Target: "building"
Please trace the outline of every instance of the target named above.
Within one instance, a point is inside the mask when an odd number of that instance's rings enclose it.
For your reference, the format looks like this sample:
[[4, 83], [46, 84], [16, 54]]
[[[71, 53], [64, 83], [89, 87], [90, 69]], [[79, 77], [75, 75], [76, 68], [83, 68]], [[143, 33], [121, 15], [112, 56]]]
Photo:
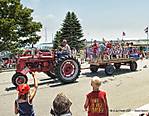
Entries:
[[[118, 40], [120, 41], [116, 40], [109, 40], [114, 43], [116, 42], [123, 43], [121, 42], [126, 43], [132, 43], [134, 44], [132, 45], [145, 47], [149, 46], [149, 40], [145, 39], [135, 39], [137, 40], [131, 39], [126, 39], [122, 40]], [[93, 42], [94, 41], [86, 41], [86, 45], [89, 46], [91, 46]], [[98, 41], [98, 43], [101, 43], [103, 41]]]
[[43, 49], [41, 50], [45, 49], [49, 49], [49, 50], [53, 48], [53, 43], [41, 43], [38, 45], [37, 46], [38, 49]]

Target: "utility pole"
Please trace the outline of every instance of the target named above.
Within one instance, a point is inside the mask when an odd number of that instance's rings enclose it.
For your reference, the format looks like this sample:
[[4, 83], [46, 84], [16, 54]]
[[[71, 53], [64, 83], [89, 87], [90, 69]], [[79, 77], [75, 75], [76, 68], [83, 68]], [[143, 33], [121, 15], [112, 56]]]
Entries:
[[124, 40], [124, 36], [126, 36], [126, 33], [124, 32], [122, 32], [122, 42]]
[[148, 30], [147, 32], [147, 47], [149, 47], [149, 43], [148, 36]]
[[93, 39], [91, 39], [91, 47], [93, 43]]
[[52, 45], [54, 40], [53, 34], [52, 32]]
[[45, 42], [47, 42], [47, 29], [45, 25]]

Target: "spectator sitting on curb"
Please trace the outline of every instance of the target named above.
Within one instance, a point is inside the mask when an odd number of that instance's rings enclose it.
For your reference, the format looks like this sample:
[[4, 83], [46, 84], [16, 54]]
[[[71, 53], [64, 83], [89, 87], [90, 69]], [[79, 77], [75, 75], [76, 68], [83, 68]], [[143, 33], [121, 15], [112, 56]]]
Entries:
[[53, 109], [51, 109], [50, 113], [54, 116], [72, 116], [72, 114], [70, 110], [70, 105], [71, 107], [72, 103], [63, 93], [61, 93], [57, 95], [53, 102]]

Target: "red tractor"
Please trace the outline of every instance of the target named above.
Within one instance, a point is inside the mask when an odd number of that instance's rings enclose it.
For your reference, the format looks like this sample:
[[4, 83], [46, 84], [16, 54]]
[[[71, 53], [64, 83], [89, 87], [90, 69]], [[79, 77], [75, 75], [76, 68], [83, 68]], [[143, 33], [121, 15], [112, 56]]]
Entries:
[[28, 50], [22, 55], [17, 59], [16, 69], [16, 73], [13, 75], [12, 79], [12, 83], [16, 86], [18, 86], [20, 84], [27, 83], [28, 81], [28, 79], [26, 75], [29, 72], [43, 72], [45, 73], [52, 78], [57, 78], [63, 83], [69, 83], [73, 82], [77, 79], [80, 74], [80, 65], [77, 59], [74, 58], [68, 55], [64, 54], [65, 55], [61, 54], [59, 56], [59, 53], [53, 52], [43, 52], [35, 50], [31, 49], [33, 50]]

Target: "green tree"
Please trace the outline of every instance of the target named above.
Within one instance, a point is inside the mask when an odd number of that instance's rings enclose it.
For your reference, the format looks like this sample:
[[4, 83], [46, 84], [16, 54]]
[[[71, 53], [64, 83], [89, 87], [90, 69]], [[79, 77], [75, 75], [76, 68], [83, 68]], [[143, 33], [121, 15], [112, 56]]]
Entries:
[[34, 43], [35, 44], [38, 40], [39, 42], [40, 37], [37, 33], [42, 27], [41, 23], [33, 21], [33, 19], [31, 15], [33, 11], [32, 9], [25, 7], [20, 3], [20, 0], [0, 0], [0, 51], [5, 50], [16, 51], [13, 49], [16, 49], [20, 47], [27, 45], [25, 44], [30, 44]]
[[[68, 12], [66, 15], [66, 16], [62, 25], [61, 32], [60, 39], [59, 37], [58, 41], [62, 42], [63, 39], [66, 39], [71, 48], [77, 48], [78, 50], [84, 46], [84, 44], [82, 40], [81, 39], [83, 36], [81, 24], [80, 24], [78, 19], [74, 12]], [[56, 37], [55, 40], [57, 39]]]
[[53, 48], [55, 49], [59, 48], [57, 47], [60, 46], [61, 35], [61, 31], [57, 31], [55, 35], [53, 43], [54, 43]]

